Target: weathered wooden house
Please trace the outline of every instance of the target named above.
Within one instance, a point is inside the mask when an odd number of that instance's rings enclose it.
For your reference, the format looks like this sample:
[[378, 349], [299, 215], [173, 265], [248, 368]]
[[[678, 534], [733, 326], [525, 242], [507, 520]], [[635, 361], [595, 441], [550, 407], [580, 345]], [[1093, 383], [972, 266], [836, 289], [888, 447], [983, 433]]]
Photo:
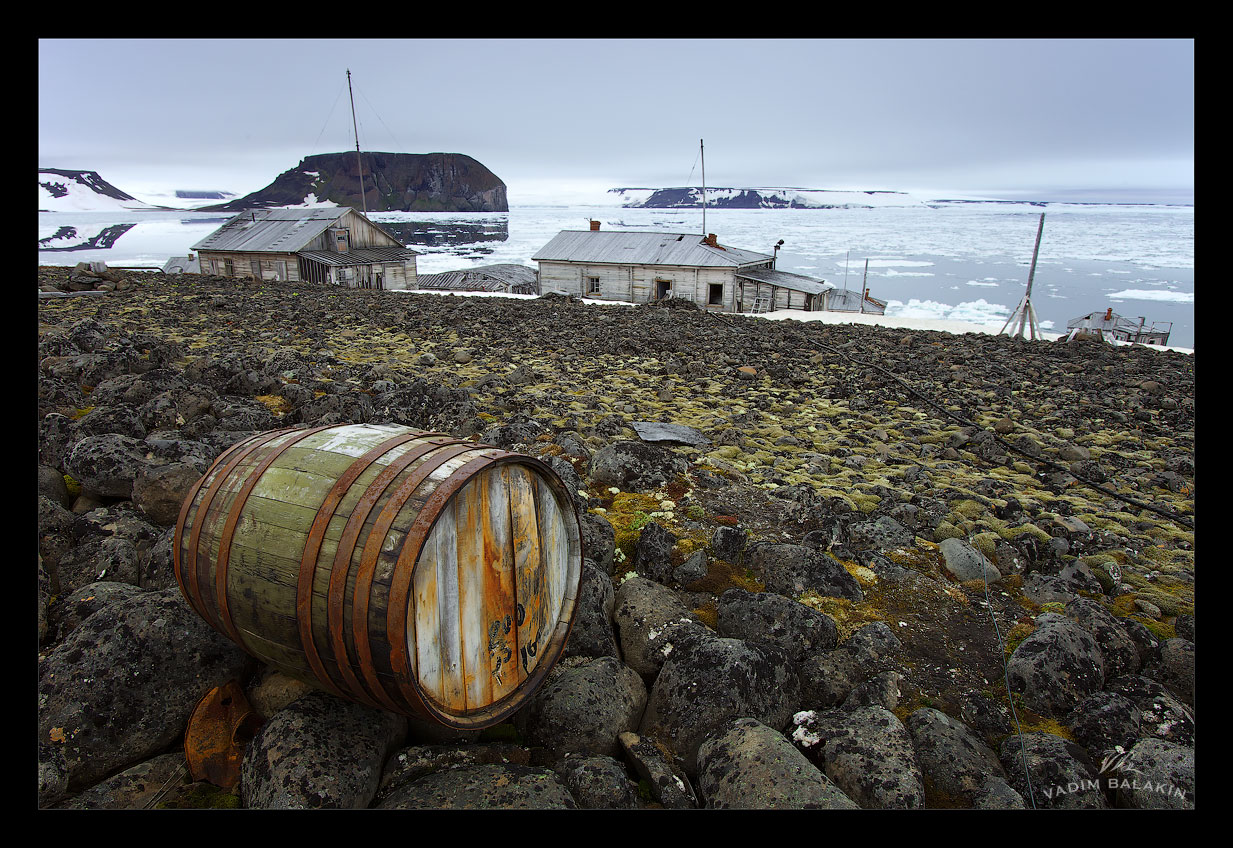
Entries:
[[562, 231], [531, 258], [538, 263], [541, 293], [559, 291], [587, 298], [641, 303], [670, 297], [689, 299], [704, 309], [729, 312], [761, 312], [779, 309], [824, 310], [832, 283], [775, 269], [775, 256], [719, 244], [714, 235], [649, 232], [603, 231], [595, 220], [588, 231]]
[[195, 245], [202, 273], [273, 280], [300, 280], [336, 284], [352, 288], [413, 289], [417, 286], [416, 251], [403, 246], [393, 235], [354, 209], [342, 207], [321, 208], [274, 208], [241, 212]]

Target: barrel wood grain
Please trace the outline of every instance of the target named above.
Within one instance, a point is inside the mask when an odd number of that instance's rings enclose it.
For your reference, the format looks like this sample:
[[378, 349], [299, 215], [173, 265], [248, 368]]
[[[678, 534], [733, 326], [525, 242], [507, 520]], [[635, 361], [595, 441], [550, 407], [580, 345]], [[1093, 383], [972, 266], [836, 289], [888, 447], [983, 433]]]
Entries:
[[392, 425], [340, 425], [332, 427], [275, 431], [244, 440], [225, 451], [187, 496], [176, 526], [173, 564], [186, 599], [206, 620], [263, 662], [361, 703], [430, 718], [455, 727], [484, 727], [520, 707], [560, 652], [571, 622], [582, 555], [573, 507], [554, 474], [539, 462], [488, 446]]
[[516, 585], [513, 543], [510, 521], [510, 466], [504, 465], [486, 471], [473, 485], [480, 490], [483, 500], [483, 605], [482, 620], [485, 631], [485, 655], [483, 671], [489, 679], [488, 703], [499, 701], [517, 688], [525, 678], [517, 659], [516, 610]]
[[510, 472], [510, 504], [516, 579], [518, 652], [517, 659], [526, 675], [530, 675], [536, 666], [547, 615], [546, 579], [540, 542], [539, 519], [534, 480], [525, 466], [512, 466]]

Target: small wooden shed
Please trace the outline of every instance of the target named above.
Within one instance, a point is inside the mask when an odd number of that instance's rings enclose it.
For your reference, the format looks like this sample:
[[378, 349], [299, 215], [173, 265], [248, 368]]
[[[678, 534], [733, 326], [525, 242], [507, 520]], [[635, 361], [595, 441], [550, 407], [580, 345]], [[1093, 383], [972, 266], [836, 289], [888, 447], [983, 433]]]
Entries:
[[272, 280], [302, 280], [335, 284], [352, 288], [413, 289], [417, 283], [416, 258], [418, 252], [402, 245], [393, 235], [354, 209], [342, 207], [278, 208], [244, 211], [192, 247], [197, 252], [202, 273]]

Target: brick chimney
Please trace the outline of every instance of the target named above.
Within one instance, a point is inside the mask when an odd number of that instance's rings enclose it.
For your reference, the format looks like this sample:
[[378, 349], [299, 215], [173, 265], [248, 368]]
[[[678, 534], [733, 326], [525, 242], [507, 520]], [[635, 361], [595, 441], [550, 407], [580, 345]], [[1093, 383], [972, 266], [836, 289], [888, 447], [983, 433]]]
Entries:
[[600, 231], [600, 221], [591, 218], [590, 223], [590, 231]]
[[714, 247], [720, 247], [717, 243], [717, 238], [715, 234], [711, 233], [706, 236], [704, 240], [707, 245]]

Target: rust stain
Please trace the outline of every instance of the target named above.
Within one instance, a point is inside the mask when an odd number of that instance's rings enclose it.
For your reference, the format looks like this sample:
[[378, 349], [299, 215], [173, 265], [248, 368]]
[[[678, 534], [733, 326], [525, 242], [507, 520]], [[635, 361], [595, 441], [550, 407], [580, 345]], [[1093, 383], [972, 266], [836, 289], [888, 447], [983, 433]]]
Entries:
[[233, 680], [208, 692], [198, 703], [189, 719], [184, 745], [187, 764], [193, 781], [205, 781], [224, 789], [231, 789], [238, 783], [245, 749], [262, 720], [251, 708], [238, 681]]

